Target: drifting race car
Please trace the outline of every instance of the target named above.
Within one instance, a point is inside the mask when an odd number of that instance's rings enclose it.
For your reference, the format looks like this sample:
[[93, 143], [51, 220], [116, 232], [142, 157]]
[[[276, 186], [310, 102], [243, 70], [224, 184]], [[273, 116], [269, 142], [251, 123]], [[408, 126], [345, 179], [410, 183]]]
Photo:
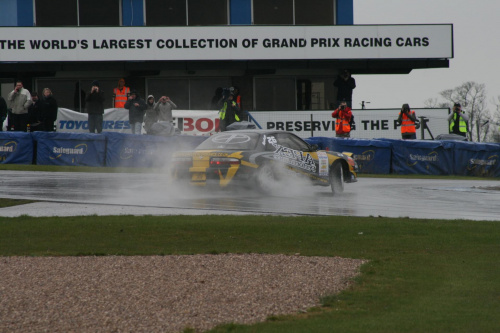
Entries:
[[279, 182], [290, 181], [290, 171], [309, 180], [313, 185], [330, 186], [333, 193], [341, 193], [344, 189], [344, 183], [356, 182], [358, 168], [356, 162], [346, 153], [318, 150], [317, 146], [309, 144], [299, 137], [292, 133], [283, 131], [259, 130], [237, 130], [218, 133], [208, 138], [192, 151], [174, 153], [172, 160], [173, 179], [180, 182], [185, 181], [198, 186], [212, 186], [227, 187], [234, 183], [255, 186], [264, 193], [270, 193]]

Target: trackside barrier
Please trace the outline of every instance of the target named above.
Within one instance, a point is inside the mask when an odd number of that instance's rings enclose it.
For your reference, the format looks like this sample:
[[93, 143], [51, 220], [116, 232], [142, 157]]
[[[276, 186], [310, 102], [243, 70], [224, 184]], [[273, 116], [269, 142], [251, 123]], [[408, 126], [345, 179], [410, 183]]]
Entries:
[[454, 141], [435, 141], [413, 140], [391, 140], [392, 148], [392, 162], [391, 164], [392, 172], [396, 174], [412, 174], [435, 175], [452, 175], [454, 170], [453, 158], [455, 143]]
[[359, 139], [345, 139], [335, 138], [314, 137], [306, 139], [306, 141], [312, 144], [317, 144], [322, 149], [341, 152], [349, 152], [353, 153], [353, 157], [358, 164], [359, 169], [361, 173], [388, 174], [391, 172], [391, 143], [379, 140]]
[[33, 158], [34, 146], [32, 138], [30, 133], [20, 132], [0, 132], [0, 163], [5, 164], [32, 164]]
[[[381, 174], [386, 173], [405, 174], [442, 175], [455, 175], [500, 177], [500, 144], [490, 143], [479, 143], [450, 140], [412, 140], [378, 139], [371, 140], [313, 137], [305, 140], [312, 144], [317, 144], [319, 148], [343, 152], [353, 152], [353, 157], [357, 162], [361, 173], [370, 173]], [[390, 151], [389, 158], [386, 152]]]
[[493, 177], [500, 177], [500, 144], [476, 144], [472, 142], [456, 142], [454, 152], [454, 175]]
[[181, 150], [191, 150], [205, 140], [207, 136], [190, 136], [184, 135], [167, 137], [147, 135], [139, 135], [107, 132], [103, 134], [107, 139], [106, 162], [106, 166], [111, 167], [160, 167], [167, 164], [172, 153]]
[[104, 166], [106, 149], [106, 139], [104, 135], [100, 134], [67, 133], [49, 132], [33, 132], [31, 134], [36, 144], [36, 164], [43, 165], [80, 166], [86, 166], [99, 167]]
[[[29, 164], [87, 166], [132, 167], [156, 167], [165, 165], [172, 151], [191, 150], [205, 140], [206, 136], [179, 135], [167, 137], [106, 132], [100, 134], [78, 133], [42, 132], [25, 133], [21, 132], [0, 132], [0, 164]], [[306, 139], [309, 143], [318, 145], [320, 149], [352, 153], [360, 168], [361, 173], [385, 174], [390, 173], [403, 174], [485, 176], [500, 177], [500, 144], [480, 143], [446, 140], [438, 141], [382, 139], [341, 139], [326, 137], [314, 137]]]

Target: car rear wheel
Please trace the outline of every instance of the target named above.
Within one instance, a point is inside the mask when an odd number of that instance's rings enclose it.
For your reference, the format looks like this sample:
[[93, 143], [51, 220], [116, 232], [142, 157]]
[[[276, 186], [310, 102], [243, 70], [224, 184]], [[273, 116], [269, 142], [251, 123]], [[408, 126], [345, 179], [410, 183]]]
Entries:
[[344, 190], [344, 177], [343, 168], [341, 163], [336, 163], [331, 167], [329, 176], [330, 178], [330, 184], [333, 194], [338, 194], [343, 192]]

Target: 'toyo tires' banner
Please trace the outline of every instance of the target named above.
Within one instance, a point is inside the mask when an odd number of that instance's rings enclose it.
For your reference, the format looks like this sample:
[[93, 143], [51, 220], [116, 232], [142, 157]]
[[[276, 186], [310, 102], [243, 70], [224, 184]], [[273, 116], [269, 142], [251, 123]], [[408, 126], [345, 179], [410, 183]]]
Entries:
[[[190, 110], [173, 110], [174, 126], [180, 129], [182, 134], [193, 135], [200, 135], [207, 136], [215, 133], [219, 125], [218, 111]], [[78, 112], [63, 108], [59, 108], [56, 122], [57, 126], [57, 132], [80, 133], [89, 133], [88, 122], [88, 114]], [[125, 109], [110, 108], [105, 110], [103, 117], [103, 132], [131, 133], [131, 128], [128, 119], [129, 111]]]

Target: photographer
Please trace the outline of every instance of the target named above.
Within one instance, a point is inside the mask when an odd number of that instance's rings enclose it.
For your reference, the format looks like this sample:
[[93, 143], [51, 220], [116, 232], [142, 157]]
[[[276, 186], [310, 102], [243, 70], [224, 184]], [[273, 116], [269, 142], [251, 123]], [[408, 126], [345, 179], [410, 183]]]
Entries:
[[104, 109], [104, 95], [99, 86], [99, 81], [96, 80], [91, 83], [91, 90], [89, 94], [87, 94], [86, 101], [86, 107], [88, 116], [89, 133], [101, 133], [102, 129]]
[[342, 101], [339, 106], [332, 114], [332, 118], [336, 118], [336, 126], [335, 124], [336, 137], [349, 138], [351, 129], [350, 123], [352, 116], [352, 112], [350, 107], [348, 106], [346, 101]]
[[466, 137], [468, 130], [468, 125], [469, 117], [462, 111], [460, 103], [454, 103], [453, 110], [448, 117], [449, 127], [449, 134], [457, 134]]
[[177, 108], [177, 105], [167, 96], [162, 96], [159, 100], [155, 105], [154, 108], [158, 113], [158, 121], [165, 121], [170, 123], [173, 121], [172, 110]]
[[12, 126], [15, 131], [27, 131], [28, 113], [28, 107], [32, 104], [32, 100], [31, 95], [29, 91], [23, 87], [23, 81], [17, 81], [14, 89], [8, 96], [8, 107], [12, 110], [10, 115], [9, 113], [9, 117], [12, 117], [12, 120], [9, 119], [10, 126]]
[[401, 126], [401, 131], [402, 139], [416, 139], [416, 128], [415, 123], [417, 122], [416, 115], [414, 110], [410, 110], [409, 104], [403, 104], [403, 105], [399, 114], [397, 121], [398, 126]]
[[340, 102], [345, 100], [349, 108], [352, 108], [352, 93], [356, 86], [355, 79], [351, 77], [351, 73], [347, 70], [344, 70], [336, 79], [333, 84], [338, 89], [337, 94], [337, 105], [340, 105]]
[[229, 93], [224, 99], [222, 107], [219, 112], [219, 116], [220, 120], [219, 125], [219, 131], [224, 132], [229, 125], [235, 122], [239, 122], [242, 120], [243, 116], [239, 107], [234, 99], [233, 93]]

